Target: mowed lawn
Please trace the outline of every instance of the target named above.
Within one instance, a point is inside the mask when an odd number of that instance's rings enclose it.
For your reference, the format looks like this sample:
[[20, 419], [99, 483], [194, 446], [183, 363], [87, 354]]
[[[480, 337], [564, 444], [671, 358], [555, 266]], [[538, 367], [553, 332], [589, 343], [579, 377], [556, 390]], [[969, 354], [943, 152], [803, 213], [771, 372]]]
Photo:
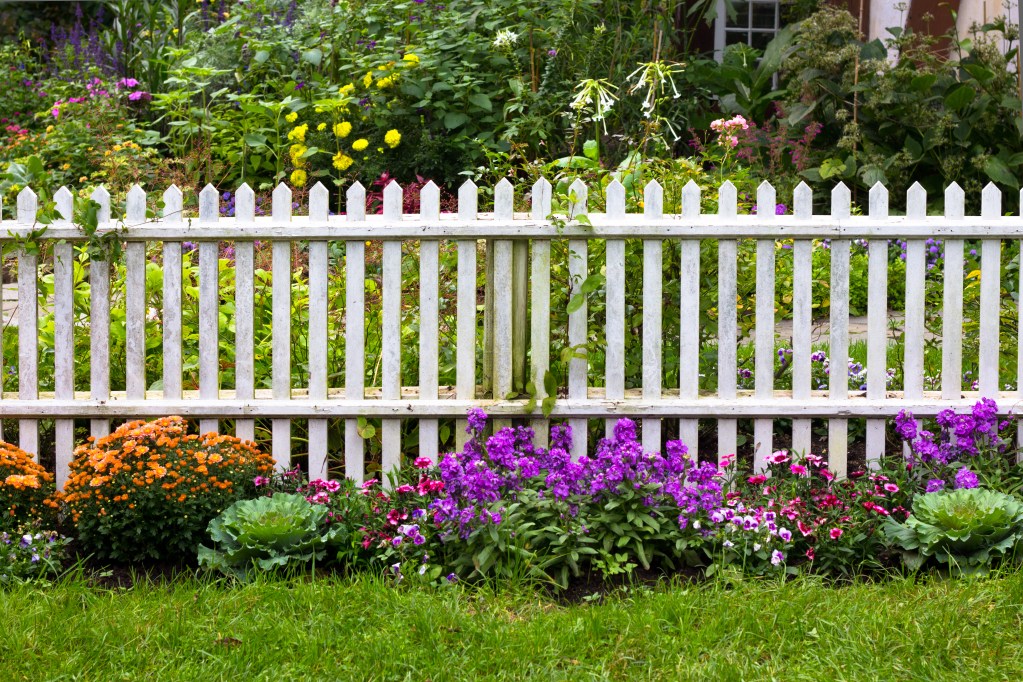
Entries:
[[677, 680], [1023, 680], [1023, 575], [983, 580], [901, 580], [832, 588], [807, 578], [786, 584], [749, 582], [730, 588], [721, 583], [634, 588], [601, 601], [564, 605], [532, 590], [392, 588], [377, 580], [292, 581], [234, 587], [188, 580], [115, 591], [90, 588], [77, 579], [44, 588], [15, 588], [0, 593], [0, 680], [357, 680], [598, 679]]

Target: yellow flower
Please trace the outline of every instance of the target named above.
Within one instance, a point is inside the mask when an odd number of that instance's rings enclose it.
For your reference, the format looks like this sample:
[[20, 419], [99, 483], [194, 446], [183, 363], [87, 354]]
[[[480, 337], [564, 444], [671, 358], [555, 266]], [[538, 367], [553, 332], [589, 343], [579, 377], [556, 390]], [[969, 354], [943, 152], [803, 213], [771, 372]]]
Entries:
[[373, 83], [373, 77], [372, 72], [367, 72], [362, 81], [364, 87], [367, 88]]
[[297, 187], [301, 187], [305, 185], [307, 180], [307, 175], [305, 171], [300, 169], [296, 169], [291, 173], [290, 178], [293, 185]]
[[325, 130], [326, 128], [326, 123], [319, 123], [316, 130], [321, 132]]
[[296, 127], [287, 134], [288, 140], [293, 141], [304, 142], [306, 134], [308, 130], [308, 124], [303, 124]]
[[403, 56], [403, 61], [408, 63], [411, 65], [415, 65], [419, 64], [420, 60], [417, 55], [412, 53], [408, 53]]
[[62, 165], [62, 170], [69, 170], [71, 166], [70, 163], [66, 163]]
[[54, 130], [54, 126], [52, 125], [48, 125], [46, 128], [46, 132], [48, 133], [53, 131]]
[[356, 152], [365, 150], [368, 146], [368, 142], [365, 138], [360, 138], [353, 142], [352, 145], [353, 150], [358, 151]]
[[337, 137], [342, 138], [347, 137], [351, 133], [352, 129], [352, 123], [344, 121], [334, 125], [333, 130], [334, 133]]
[[355, 162], [352, 158], [342, 152], [339, 152], [333, 156], [333, 166], [340, 171], [345, 171]]
[[84, 183], [88, 180], [87, 176], [82, 176], [78, 179], [80, 183]]
[[339, 93], [342, 95], [346, 95], [352, 92], [355, 88], [354, 84], [351, 82], [339, 88]]
[[302, 167], [305, 163], [303, 156], [308, 149], [305, 145], [298, 144], [290, 146], [289, 153], [293, 165], [297, 167]]
[[376, 82], [376, 86], [381, 89], [389, 88], [393, 83], [393, 79], [390, 77], [385, 77], [380, 79]]
[[297, 120], [298, 116], [297, 112], [291, 112], [285, 116], [285, 120], [290, 123], [292, 123]]
[[384, 141], [390, 148], [394, 148], [400, 144], [401, 139], [401, 135], [396, 129], [392, 129], [387, 131], [384, 137]]

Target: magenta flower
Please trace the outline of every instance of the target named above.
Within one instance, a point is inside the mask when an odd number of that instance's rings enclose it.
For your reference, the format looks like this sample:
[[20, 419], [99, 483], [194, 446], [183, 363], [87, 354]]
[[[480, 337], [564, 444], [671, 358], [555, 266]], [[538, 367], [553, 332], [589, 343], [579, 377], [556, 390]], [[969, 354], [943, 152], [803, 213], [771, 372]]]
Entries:
[[808, 475], [808, 471], [805, 466], [796, 464], [792, 464], [790, 467], [790, 471], [794, 474], [798, 476], [804, 477]]
[[830, 537], [832, 540], [836, 540], [840, 538], [843, 534], [843, 530], [839, 528], [832, 528], [829, 532]]

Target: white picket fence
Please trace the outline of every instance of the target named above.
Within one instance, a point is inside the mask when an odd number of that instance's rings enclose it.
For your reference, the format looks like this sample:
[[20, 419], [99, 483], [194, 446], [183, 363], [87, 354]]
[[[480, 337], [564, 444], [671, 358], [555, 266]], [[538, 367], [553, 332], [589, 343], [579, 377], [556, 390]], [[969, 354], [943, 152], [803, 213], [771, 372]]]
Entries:
[[[217, 429], [219, 419], [235, 419], [238, 437], [253, 439], [255, 418], [272, 418], [272, 453], [282, 468], [290, 463], [292, 419], [309, 419], [309, 469], [316, 476], [327, 469], [327, 418], [343, 418], [345, 473], [363, 479], [365, 445], [357, 427], [359, 418], [382, 418], [382, 466], [395, 468], [401, 461], [400, 420], [418, 420], [421, 455], [438, 456], [438, 418], [461, 418], [476, 405], [501, 420], [527, 416], [536, 427], [545, 425], [538, 406], [528, 415], [526, 399], [506, 399], [528, 343], [529, 373], [543, 399], [543, 378], [551, 357], [551, 240], [568, 240], [570, 274], [576, 286], [602, 264], [587, 262], [588, 243], [606, 239], [606, 386], [588, 387], [587, 358], [575, 356], [569, 363], [567, 397], [557, 399], [552, 416], [574, 426], [574, 455], [587, 452], [586, 419], [639, 418], [645, 448], [659, 448], [662, 420], [678, 419], [682, 439], [696, 449], [698, 419], [717, 419], [719, 457], [736, 451], [737, 419], [754, 419], [755, 465], [760, 468], [771, 449], [774, 419], [792, 419], [792, 448], [809, 451], [812, 418], [829, 421], [829, 459], [840, 474], [846, 471], [849, 419], [866, 418], [868, 461], [885, 454], [885, 422], [904, 408], [929, 416], [946, 407], [966, 408], [981, 395], [996, 398], [1003, 413], [1015, 407], [1023, 394], [998, 390], [1002, 241], [1023, 237], [1023, 219], [1002, 216], [1000, 192], [992, 185], [983, 190], [981, 216], [964, 216], [964, 192], [955, 184], [945, 191], [945, 216], [926, 216], [926, 194], [917, 184], [909, 191], [907, 216], [889, 217], [887, 189], [877, 184], [870, 192], [868, 216], [850, 216], [850, 191], [842, 184], [831, 192], [831, 215], [813, 215], [811, 189], [802, 183], [794, 192], [794, 215], [775, 215], [775, 189], [765, 182], [756, 196], [764, 215], [737, 215], [736, 188], [727, 182], [720, 187], [717, 215], [700, 214], [700, 188], [691, 182], [682, 192], [681, 215], [663, 215], [663, 190], [654, 182], [645, 187], [644, 214], [627, 214], [625, 188], [616, 181], [606, 187], [606, 212], [587, 213], [587, 187], [578, 180], [571, 188], [571, 215], [587, 214], [590, 223], [551, 221], [552, 186], [543, 179], [531, 188], [532, 213], [514, 214], [514, 187], [505, 179], [494, 189], [494, 213], [477, 213], [477, 187], [467, 182], [459, 191], [458, 214], [441, 214], [439, 189], [431, 183], [422, 191], [420, 215], [402, 215], [402, 189], [394, 182], [383, 191], [383, 215], [367, 215], [365, 189], [357, 183], [347, 191], [346, 215], [329, 216], [327, 190], [319, 184], [309, 191], [309, 216], [292, 216], [292, 192], [282, 184], [273, 193], [272, 217], [255, 217], [253, 190], [243, 185], [236, 194], [236, 217], [220, 218], [217, 191], [209, 186], [200, 194], [198, 217], [182, 218], [182, 193], [174, 186], [163, 193], [162, 219], [146, 220], [146, 194], [138, 186], [129, 191], [123, 220], [112, 220], [108, 192], [99, 188], [91, 197], [101, 205], [100, 232], [119, 229], [126, 246], [126, 391], [109, 390], [110, 263], [94, 261], [89, 265], [91, 378], [88, 392], [75, 392], [72, 302], [72, 244], [84, 240], [83, 231], [65, 219], [51, 225], [43, 238], [52, 241], [55, 392], [43, 395], [38, 389], [38, 255], [18, 249], [19, 390], [0, 399], [0, 418], [19, 419], [20, 447], [38, 452], [38, 419], [55, 419], [58, 479], [64, 480], [74, 445], [74, 419], [90, 419], [93, 435], [108, 434], [111, 420], [179, 415], [198, 420], [203, 431]], [[847, 367], [850, 240], [869, 239], [867, 391], [850, 394], [844, 370], [836, 373], [827, 392], [811, 387], [811, 257], [815, 239], [830, 239], [830, 367]], [[737, 239], [756, 239], [756, 314], [755, 391], [737, 391]], [[705, 238], [718, 242], [718, 389], [716, 395], [699, 394], [700, 245]], [[941, 392], [924, 392], [925, 238], [945, 239]], [[904, 391], [886, 391], [888, 239], [907, 239]], [[982, 239], [979, 394], [961, 392], [964, 239]], [[255, 388], [253, 346], [254, 242], [272, 240], [272, 390]], [[793, 239], [793, 390], [774, 390], [776, 240]], [[457, 242], [457, 379], [454, 387], [438, 386], [439, 242]], [[346, 242], [345, 384], [334, 387], [327, 378], [328, 242]], [[199, 243], [199, 391], [182, 391], [182, 242]], [[419, 386], [401, 386], [402, 242], [419, 243]], [[291, 386], [292, 243], [309, 242], [309, 386]], [[163, 392], [146, 392], [154, 378], [145, 376], [146, 261], [150, 242], [163, 244]], [[236, 256], [236, 386], [221, 386], [218, 351], [219, 309], [218, 250], [220, 242], [233, 242]], [[365, 386], [365, 249], [367, 241], [382, 241], [382, 379], [380, 387]], [[477, 371], [477, 255], [480, 240], [488, 240], [490, 297], [486, 365], [496, 400], [483, 399]], [[642, 286], [642, 387], [625, 388], [625, 288]], [[663, 314], [681, 315], [680, 385], [663, 386]], [[37, 196], [27, 188], [18, 196], [17, 219], [0, 222], [0, 243], [30, 236], [37, 213]], [[665, 248], [681, 248], [681, 310], [662, 309], [662, 260]], [[625, 239], [643, 240], [643, 282], [625, 281]], [[586, 304], [568, 315], [568, 345], [585, 346], [589, 335]], [[71, 217], [73, 196], [65, 187], [54, 197], [61, 216]]]

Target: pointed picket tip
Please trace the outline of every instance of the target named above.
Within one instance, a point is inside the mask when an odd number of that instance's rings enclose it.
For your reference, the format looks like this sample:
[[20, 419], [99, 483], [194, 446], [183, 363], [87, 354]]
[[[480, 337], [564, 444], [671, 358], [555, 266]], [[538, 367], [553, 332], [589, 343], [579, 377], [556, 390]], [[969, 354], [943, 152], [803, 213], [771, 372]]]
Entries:
[[546, 220], [552, 211], [552, 185], [546, 178], [540, 177], [533, 185], [531, 189], [531, 198], [532, 218], [535, 220]]
[[219, 219], [219, 194], [215, 187], [211, 184], [207, 184], [199, 193], [199, 219], [202, 221], [215, 221]]
[[293, 195], [292, 191], [285, 183], [281, 182], [272, 192], [272, 207], [271, 211], [272, 217], [275, 221], [290, 221], [292, 213], [292, 199]]
[[329, 217], [329, 192], [322, 182], [318, 182], [309, 190], [309, 216], [311, 220], [326, 221]]
[[992, 182], [990, 182], [982, 188], [981, 197], [981, 216], [985, 218], [996, 218], [1001, 216], [1002, 191]]
[[850, 217], [851, 211], [851, 191], [845, 183], [840, 181], [832, 190], [831, 195], [831, 216], [837, 218], [846, 218]]
[[735, 217], [737, 214], [737, 190], [734, 184], [727, 180], [719, 186], [718, 199], [718, 212], [719, 216], [730, 217]]
[[918, 182], [914, 182], [907, 191], [907, 216], [915, 218], [925, 217], [926, 213], [927, 193], [923, 186]]
[[776, 207], [777, 203], [776, 198], [776, 191], [772, 184], [765, 180], [760, 183], [757, 189], [757, 201], [756, 214], [761, 217], [771, 217], [776, 216]]
[[889, 193], [887, 189], [882, 183], [878, 181], [870, 188], [868, 196], [868, 212], [871, 217], [880, 218], [887, 217], [888, 211], [888, 207]]
[[569, 186], [569, 216], [573, 218], [588, 211], [588, 189], [586, 184], [580, 178], [576, 178]]
[[356, 181], [346, 190], [346, 216], [348, 221], [363, 221], [366, 217], [366, 192], [365, 188], [360, 182]]
[[606, 204], [605, 213], [610, 218], [623, 218], [626, 214], [626, 191], [624, 185], [616, 179], [613, 179], [607, 186], [605, 191], [606, 195]]
[[440, 210], [440, 189], [431, 179], [423, 187], [420, 192], [420, 214], [423, 219], [428, 220], [435, 220], [439, 218]]
[[68, 187], [63, 186], [55, 192], [54, 197], [55, 206], [62, 220], [72, 221], [73, 213], [74, 196]]
[[701, 209], [701, 189], [699, 185], [691, 180], [682, 188], [681, 199], [681, 212], [684, 217], [695, 217], [700, 215]]
[[146, 193], [139, 184], [135, 184], [128, 191], [126, 197], [126, 219], [133, 224], [137, 224], [145, 222], [146, 216]]
[[29, 187], [25, 187], [17, 194], [17, 222], [24, 224], [31, 224], [35, 222], [38, 206], [38, 198], [35, 192]]
[[502, 219], [512, 219], [514, 211], [514, 189], [512, 183], [506, 178], [502, 178], [496, 185], [494, 189], [494, 209], [495, 217]]
[[173, 184], [165, 190], [162, 196], [164, 204], [163, 213], [164, 220], [172, 222], [180, 222], [182, 218], [183, 195], [181, 191], [177, 186]]
[[945, 218], [956, 219], [963, 218], [965, 214], [965, 195], [964, 191], [957, 183], [953, 182], [946, 189], [944, 193], [945, 205]]
[[475, 220], [477, 217], [478, 195], [478, 190], [476, 185], [471, 179], [467, 179], [458, 189], [458, 214], [459, 220]]
[[805, 182], [801, 181], [796, 187], [793, 192], [793, 213], [797, 218], [806, 219], [811, 217], [813, 212], [813, 191]]
[[236, 189], [235, 195], [234, 218], [239, 222], [249, 223], [255, 220], [255, 193], [247, 183], [244, 183]]
[[383, 191], [383, 214], [385, 219], [397, 220], [401, 218], [403, 206], [403, 189], [395, 180], [391, 180], [385, 187]]
[[655, 180], [651, 180], [644, 188], [644, 215], [649, 218], [660, 218], [663, 214], [663, 187]]

